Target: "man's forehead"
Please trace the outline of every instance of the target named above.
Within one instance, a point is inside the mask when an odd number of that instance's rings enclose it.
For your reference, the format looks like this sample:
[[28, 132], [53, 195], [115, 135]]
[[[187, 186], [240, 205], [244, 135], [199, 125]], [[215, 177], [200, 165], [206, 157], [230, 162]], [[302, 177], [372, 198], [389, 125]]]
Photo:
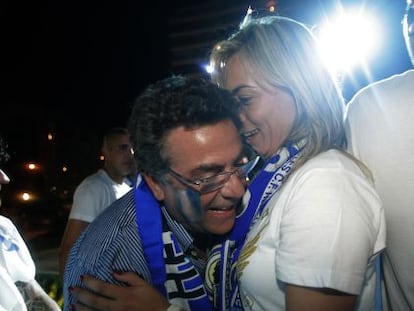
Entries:
[[182, 164], [197, 163], [216, 163], [233, 161], [235, 157], [238, 157], [242, 149], [242, 145], [238, 131], [231, 121], [227, 120], [213, 124], [190, 128], [181, 127], [171, 130], [165, 138], [164, 143], [164, 154], [169, 160], [170, 164], [178, 162]]
[[121, 134], [116, 134], [118, 135], [114, 135], [109, 138], [108, 141], [110, 144], [114, 144], [129, 143], [130, 139], [129, 140], [129, 135]]

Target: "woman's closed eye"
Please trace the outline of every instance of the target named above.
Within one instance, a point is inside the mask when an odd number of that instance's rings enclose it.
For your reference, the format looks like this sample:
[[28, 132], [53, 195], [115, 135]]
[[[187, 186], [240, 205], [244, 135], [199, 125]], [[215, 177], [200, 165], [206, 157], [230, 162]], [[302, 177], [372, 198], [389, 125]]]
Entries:
[[248, 96], [240, 97], [240, 96], [236, 98], [237, 102], [239, 106], [245, 106], [249, 105], [252, 98], [253, 97], [246, 97]]

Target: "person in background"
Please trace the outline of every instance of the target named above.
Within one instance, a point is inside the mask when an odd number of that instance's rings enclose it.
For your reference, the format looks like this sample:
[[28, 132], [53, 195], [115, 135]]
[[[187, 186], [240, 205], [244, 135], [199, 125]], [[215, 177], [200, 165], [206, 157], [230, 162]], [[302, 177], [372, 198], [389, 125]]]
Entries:
[[131, 188], [132, 183], [129, 179], [129, 175], [133, 175], [135, 166], [132, 149], [129, 136], [127, 129], [118, 127], [110, 129], [106, 132], [103, 138], [102, 149], [102, 153], [104, 157], [104, 165], [102, 169], [84, 179], [76, 189], [74, 195], [72, 208], [68, 220], [59, 251], [59, 267], [61, 276], [62, 276], [69, 251], [83, 230], [100, 214], [112, 203], [127, 193]]
[[[386, 249], [382, 256], [383, 272], [383, 300], [384, 310], [414, 310], [414, 226], [414, 132], [414, 69], [372, 84], [359, 91], [349, 103], [347, 107], [346, 126], [350, 152], [365, 163], [371, 170], [377, 191], [383, 201], [385, 213], [387, 232]], [[414, 4], [412, 0], [408, 0], [406, 12], [403, 19], [403, 33], [408, 51], [412, 64], [414, 64]]]
[[[160, 291], [163, 295], [147, 302], [159, 304], [154, 309], [212, 310], [203, 283], [203, 276], [207, 250], [214, 235], [226, 234], [233, 226], [240, 201], [245, 191], [247, 174], [251, 165], [247, 162], [245, 150], [239, 135], [240, 122], [232, 96], [209, 81], [175, 76], [150, 85], [136, 101], [130, 116], [129, 129], [134, 150], [139, 175], [136, 188], [114, 203], [90, 224], [72, 248], [64, 274], [64, 297], [66, 311], [74, 304], [77, 310], [90, 309], [96, 310], [109, 308], [118, 302], [123, 303], [122, 310], [131, 310], [132, 296], [123, 297], [117, 301], [115, 288], [125, 280], [124, 272], [132, 271]], [[94, 290], [101, 295], [99, 300], [78, 300], [81, 281], [87, 279], [86, 274], [114, 284], [107, 292]], [[146, 299], [145, 292], [140, 298]]]
[[[48, 311], [61, 310], [56, 302], [51, 299], [34, 278], [36, 271], [34, 262], [26, 245], [18, 230], [10, 219], [0, 215], [0, 311], [23, 311], [27, 310], [32, 311]], [[4, 141], [3, 140], [0, 136], [0, 191], [1, 185], [10, 183], [9, 178], [1, 168], [2, 164], [9, 158]]]

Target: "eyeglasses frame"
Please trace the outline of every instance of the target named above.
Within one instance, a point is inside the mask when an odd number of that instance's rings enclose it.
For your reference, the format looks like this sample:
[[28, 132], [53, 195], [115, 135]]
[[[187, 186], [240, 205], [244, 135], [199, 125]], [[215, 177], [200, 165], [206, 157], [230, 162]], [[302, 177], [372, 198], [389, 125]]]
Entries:
[[[232, 171], [224, 171], [214, 175], [207, 177], [194, 180], [188, 179], [170, 168], [168, 168], [168, 173], [175, 178], [184, 185], [202, 194], [212, 192], [222, 188], [229, 180], [233, 174], [237, 174], [238, 178], [243, 177], [248, 181], [248, 175], [256, 165], [260, 157], [257, 157], [252, 160], [239, 167], [236, 168]], [[209, 180], [216, 177], [223, 175], [228, 175], [228, 177], [223, 180], [223, 182], [212, 188], [207, 191], [201, 191], [202, 184], [205, 183], [205, 180]], [[199, 186], [199, 189], [195, 188]]]

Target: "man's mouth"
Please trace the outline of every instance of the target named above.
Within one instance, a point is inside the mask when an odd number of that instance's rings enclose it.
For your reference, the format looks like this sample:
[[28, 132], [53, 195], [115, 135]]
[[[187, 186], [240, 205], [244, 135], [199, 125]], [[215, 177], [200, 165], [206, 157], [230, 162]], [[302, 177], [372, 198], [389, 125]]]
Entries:
[[247, 132], [243, 132], [242, 135], [246, 138], [248, 138], [255, 135], [259, 132], [259, 129], [256, 128], [252, 130]]
[[210, 207], [209, 210], [216, 211], [228, 211], [234, 209], [235, 207], [236, 206], [232, 205], [228, 207]]

